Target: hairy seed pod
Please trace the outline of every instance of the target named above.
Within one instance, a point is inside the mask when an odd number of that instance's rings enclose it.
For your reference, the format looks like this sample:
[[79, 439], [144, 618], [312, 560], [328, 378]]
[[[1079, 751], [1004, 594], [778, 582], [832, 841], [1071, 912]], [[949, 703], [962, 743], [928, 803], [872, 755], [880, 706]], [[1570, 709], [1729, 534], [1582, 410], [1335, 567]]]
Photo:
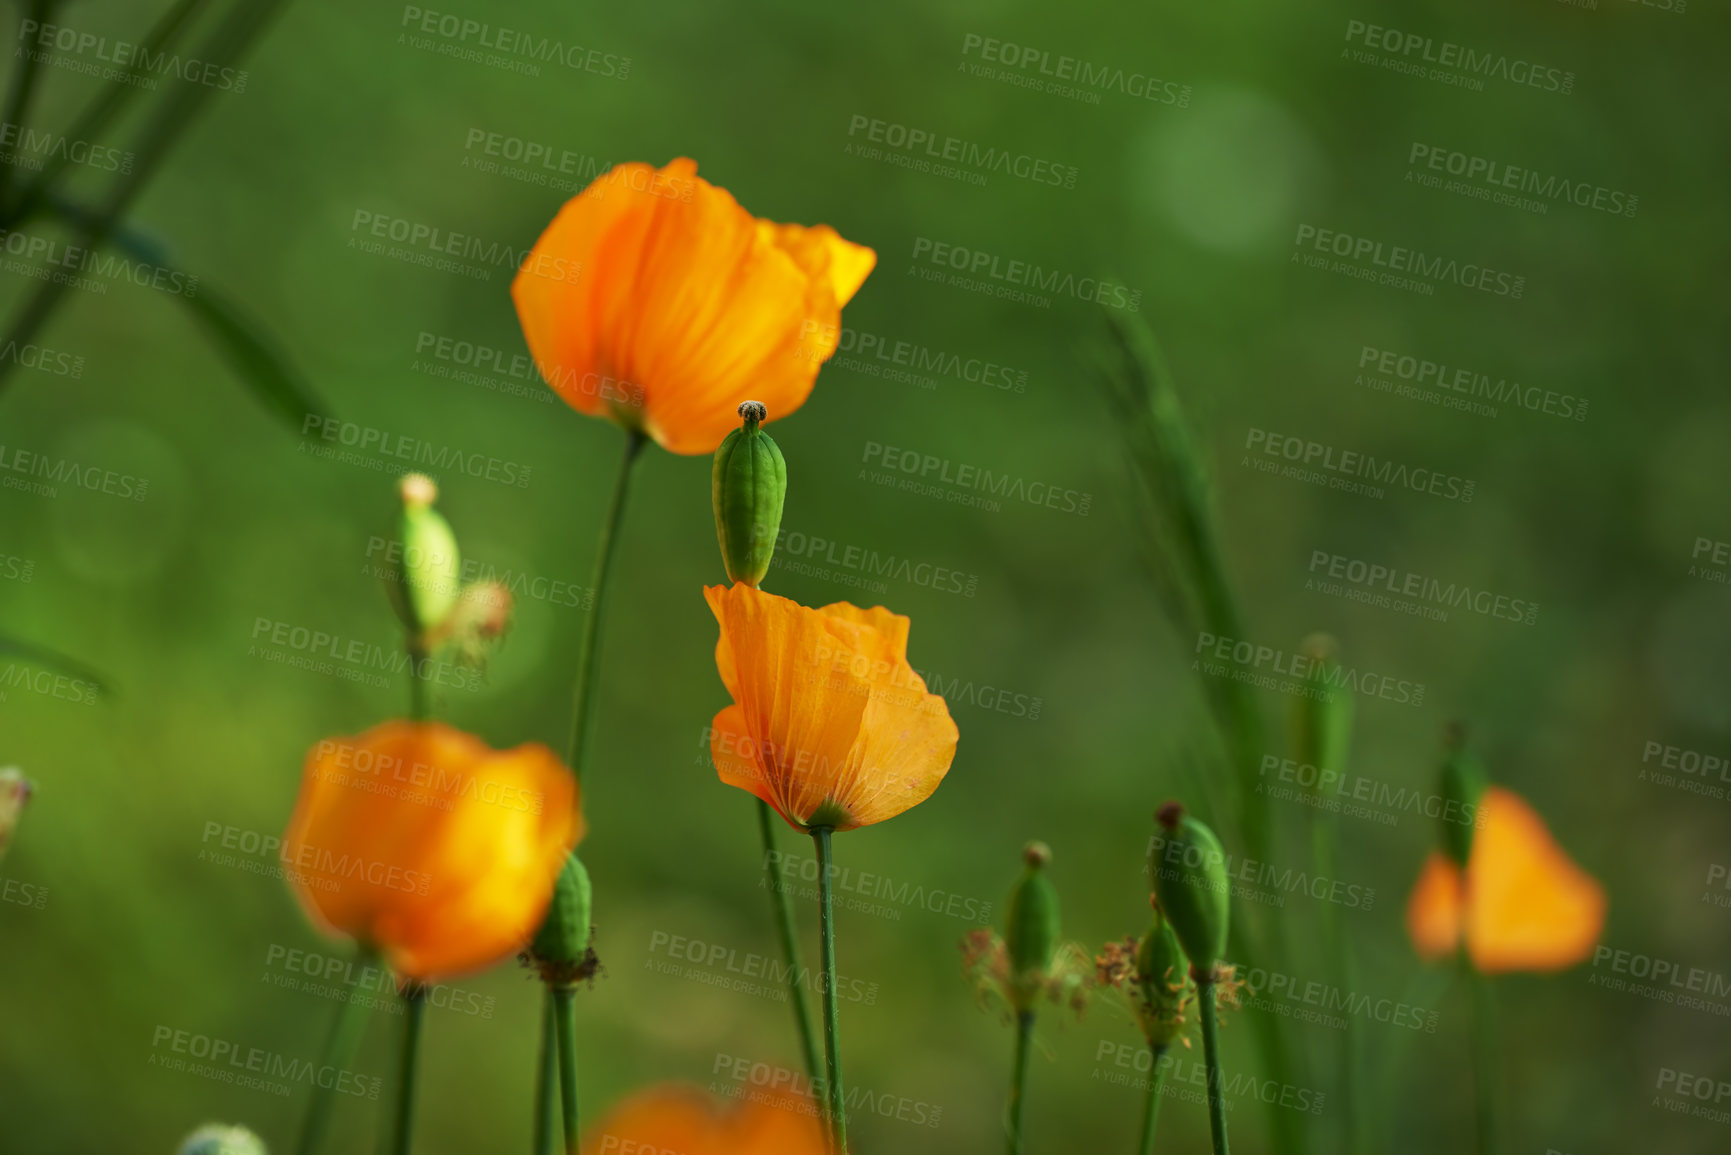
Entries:
[[404, 612], [409, 630], [418, 635], [434, 630], [448, 617], [460, 594], [461, 560], [455, 535], [445, 518], [432, 506], [437, 497], [436, 483], [422, 474], [408, 474], [399, 483], [403, 506], [400, 539], [402, 554], [396, 574], [402, 595], [399, 608]]
[[1030, 1009], [1050, 974], [1060, 935], [1059, 904], [1057, 892], [1044, 871], [1051, 857], [1048, 847], [1039, 842], [1032, 842], [1023, 850], [1026, 869], [1011, 892], [1006, 913], [1005, 948], [1010, 968], [1010, 1001], [1017, 1011], [1025, 1012]]
[[265, 1155], [266, 1149], [262, 1141], [253, 1133], [244, 1127], [207, 1124], [199, 1128], [186, 1138], [179, 1149], [178, 1155]]
[[1229, 927], [1230, 889], [1223, 847], [1209, 827], [1187, 814], [1178, 802], [1167, 802], [1156, 814], [1165, 834], [1156, 841], [1149, 859], [1155, 897], [1198, 976], [1210, 977], [1225, 953]]
[[591, 934], [592, 886], [586, 870], [574, 851], [568, 855], [561, 869], [547, 913], [531, 945], [531, 953], [538, 962], [559, 967], [567, 967], [581, 962], [587, 955]]
[[1182, 1029], [1182, 1008], [1188, 997], [1188, 962], [1169, 920], [1156, 907], [1153, 923], [1140, 941], [1135, 959], [1139, 997], [1134, 1002], [1140, 1027], [1152, 1047], [1169, 1046]]
[[712, 497], [719, 544], [729, 578], [736, 583], [757, 587], [768, 571], [778, 535], [786, 495], [786, 465], [781, 451], [760, 425], [768, 417], [765, 405], [749, 400], [738, 406], [744, 425], [728, 434], [715, 453], [712, 477]]

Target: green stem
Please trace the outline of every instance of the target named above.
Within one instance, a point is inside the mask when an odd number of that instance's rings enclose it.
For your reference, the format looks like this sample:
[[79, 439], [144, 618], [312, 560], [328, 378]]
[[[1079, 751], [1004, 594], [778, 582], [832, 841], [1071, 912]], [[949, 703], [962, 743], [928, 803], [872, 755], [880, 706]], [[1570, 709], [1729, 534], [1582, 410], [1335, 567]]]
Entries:
[[1496, 1135], [1497, 1104], [1496, 1075], [1498, 1064], [1497, 1014], [1493, 992], [1488, 981], [1473, 965], [1463, 945], [1460, 955], [1460, 966], [1472, 1000], [1473, 1014], [1472, 1030], [1476, 1109], [1477, 1149], [1480, 1155], [1492, 1155], [1497, 1148]]
[[557, 1076], [557, 1049], [554, 999], [550, 988], [544, 988], [542, 999], [542, 1025], [541, 1046], [537, 1071], [534, 1123], [534, 1155], [553, 1155], [554, 1101], [551, 1094], [551, 1088]]
[[758, 824], [764, 848], [765, 870], [784, 960], [787, 967], [790, 999], [808, 1079], [816, 1086], [821, 1070], [814, 1031], [811, 1025], [798, 943], [792, 897], [785, 880], [776, 841], [774, 811], [764, 800], [757, 799]]
[[1213, 1155], [1228, 1155], [1228, 1145], [1223, 1094], [1223, 1082], [1220, 1068], [1215, 983], [1210, 979], [1197, 978], [1207, 1083], [1207, 1090]]
[[[357, 1049], [364, 1031], [369, 1002], [357, 992], [338, 1006], [321, 1058], [320, 1071], [347, 1068]], [[314, 1155], [321, 1147], [334, 1105], [337, 1078], [315, 1080], [297, 1148], [298, 1155]], [[357, 953], [352, 966], [362, 970], [377, 965], [376, 955], [363, 947]]]
[[427, 684], [423, 671], [427, 656], [425, 648], [412, 640], [407, 647], [410, 664], [410, 716], [412, 721], [419, 722], [426, 721], [430, 715]]
[[[1343, 1153], [1355, 1155], [1361, 1150], [1365, 1133], [1363, 1097], [1358, 1093], [1359, 1057], [1361, 1046], [1360, 1022], [1357, 1016], [1349, 1016], [1339, 1052], [1337, 1089], [1342, 1102]], [[1333, 978], [1341, 990], [1351, 991], [1356, 988], [1356, 969], [1338, 910], [1328, 904], [1320, 912], [1320, 931], [1329, 955]], [[1312, 823], [1313, 858], [1316, 877], [1336, 878], [1338, 824], [1333, 815], [1318, 818]]]
[[592, 709], [593, 683], [599, 648], [599, 638], [612, 559], [626, 500], [632, 468], [644, 444], [644, 434], [627, 429], [624, 448], [617, 472], [611, 497], [601, 528], [592, 585], [593, 603], [585, 623], [580, 644], [568, 760], [574, 774], [580, 782], [585, 768]]
[[411, 1149], [414, 1107], [418, 1072], [420, 1042], [428, 988], [419, 983], [411, 983], [401, 992], [405, 1008], [404, 1028], [400, 1053], [391, 1151], [396, 1155], [408, 1155]]
[[565, 1153], [569, 1155], [578, 1151], [579, 1129], [577, 1087], [574, 987], [561, 985], [551, 988], [555, 1012]]
[[1152, 1155], [1154, 1148], [1154, 1139], [1165, 1078], [1168, 1066], [1164, 1063], [1165, 1045], [1151, 1045], [1152, 1066], [1150, 1070], [1139, 1151], [1139, 1155]]
[[1030, 1009], [1017, 1013], [1015, 1052], [1009, 1095], [1007, 1114], [1007, 1155], [1022, 1155], [1024, 1150], [1023, 1113], [1027, 1067], [1035, 1015]]
[[[147, 73], [149, 62], [161, 59], [179, 36], [193, 23], [206, 0], [180, 0], [165, 11], [143, 40], [138, 51], [119, 77], [102, 88], [63, 135], [64, 139], [74, 141], [95, 141], [130, 100], [142, 91], [136, 81]], [[9, 207], [4, 218], [10, 226], [28, 218], [36, 209], [63, 172], [72, 164], [70, 150], [56, 150], [22, 190], [16, 205]], [[19, 123], [14, 116], [7, 115], [8, 122]]]
[[820, 893], [821, 960], [824, 976], [824, 1009], [827, 1111], [830, 1120], [836, 1155], [846, 1155], [846, 1129], [845, 1104], [839, 1046], [839, 1018], [837, 1001], [831, 866], [831, 826], [811, 827], [817, 856]]

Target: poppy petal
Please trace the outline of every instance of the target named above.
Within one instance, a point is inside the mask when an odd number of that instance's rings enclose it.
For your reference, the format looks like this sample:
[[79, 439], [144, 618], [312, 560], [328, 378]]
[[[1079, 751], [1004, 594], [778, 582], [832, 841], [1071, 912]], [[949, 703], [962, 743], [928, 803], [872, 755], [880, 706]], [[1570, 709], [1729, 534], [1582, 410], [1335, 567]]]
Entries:
[[1476, 833], [1467, 871], [1468, 910], [1467, 937], [1475, 965], [1485, 973], [1504, 971], [1551, 971], [1565, 968], [1588, 958], [1602, 930], [1606, 907], [1605, 892], [1596, 880], [1578, 867], [1555, 842], [1542, 819], [1522, 798], [1511, 791], [1492, 786], [1482, 800], [1483, 823]]

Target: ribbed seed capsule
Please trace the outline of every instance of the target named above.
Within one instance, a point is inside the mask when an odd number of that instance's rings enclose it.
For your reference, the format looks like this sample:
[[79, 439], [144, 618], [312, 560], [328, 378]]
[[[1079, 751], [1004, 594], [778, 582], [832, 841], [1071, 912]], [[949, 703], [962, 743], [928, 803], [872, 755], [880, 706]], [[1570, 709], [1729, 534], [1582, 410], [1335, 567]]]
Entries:
[[768, 571], [778, 535], [786, 494], [786, 464], [780, 449], [760, 426], [767, 417], [767, 408], [757, 401], [742, 402], [738, 411], [745, 423], [727, 435], [715, 453], [712, 476], [712, 497], [719, 544], [729, 578], [736, 583], [757, 587]]
[[1050, 974], [1060, 935], [1059, 902], [1056, 890], [1044, 871], [1051, 857], [1048, 847], [1039, 842], [1031, 842], [1024, 850], [1025, 871], [1011, 892], [1006, 913], [1005, 951], [1010, 967], [1010, 1000], [1016, 1011], [1025, 1012], [1031, 1008]]
[[1185, 812], [1178, 802], [1167, 802], [1156, 814], [1165, 832], [1150, 854], [1150, 870], [1157, 903], [1171, 924], [1182, 949], [1199, 975], [1209, 976], [1225, 954], [1229, 925], [1230, 893], [1223, 846], [1208, 827]]
[[455, 607], [460, 591], [461, 562], [457, 541], [449, 524], [432, 505], [437, 498], [437, 485], [423, 474], [406, 474], [398, 487], [403, 503], [400, 538], [402, 554], [398, 575], [410, 630], [421, 635], [438, 627]]
[[574, 852], [568, 855], [559, 875], [547, 913], [531, 945], [531, 952], [538, 962], [562, 968], [581, 963], [587, 955], [591, 928], [592, 888], [586, 869]]
[[179, 1149], [178, 1155], [266, 1155], [265, 1145], [256, 1135], [244, 1127], [209, 1124], [201, 1127], [186, 1138]]

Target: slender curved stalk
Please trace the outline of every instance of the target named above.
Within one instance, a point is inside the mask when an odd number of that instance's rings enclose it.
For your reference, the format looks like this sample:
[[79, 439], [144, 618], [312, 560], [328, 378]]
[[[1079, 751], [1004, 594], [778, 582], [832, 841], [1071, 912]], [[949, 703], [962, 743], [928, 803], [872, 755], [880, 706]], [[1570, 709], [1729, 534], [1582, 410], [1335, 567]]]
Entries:
[[[155, 174], [171, 148], [192, 124], [214, 90], [212, 86], [187, 83], [174, 85], [156, 105], [141, 128], [134, 149], [135, 165], [111, 184], [77, 234], [76, 245], [93, 250], [105, 244], [133, 202]], [[283, 0], [257, 0], [232, 6], [196, 52], [200, 59], [223, 65], [235, 64], [272, 18]], [[6, 340], [21, 345], [30, 342], [50, 320], [70, 287], [72, 277], [43, 281], [24, 302], [6, 330]], [[4, 388], [16, 359], [0, 360], [0, 389]]]
[[1024, 1155], [1023, 1118], [1026, 1077], [1034, 1017], [1033, 1011], [1020, 1011], [1016, 1018], [1015, 1054], [1008, 1100], [1007, 1119], [1007, 1155]]
[[1198, 979], [1198, 996], [1206, 1069], [1208, 1102], [1213, 1155], [1228, 1155], [1228, 1145], [1219, 1054], [1215, 982]]
[[[593, 601], [580, 639], [573, 702], [571, 730], [567, 748], [567, 763], [580, 783], [586, 764], [595, 671], [598, 658], [600, 631], [614, 550], [626, 502], [632, 468], [645, 442], [643, 433], [628, 430], [608, 507], [599, 533], [592, 585]], [[568, 1043], [572, 1052], [566, 1086], [560, 1090], [570, 1096], [565, 1106], [568, 1147], [573, 1140], [576, 1117], [575, 1084], [575, 1042], [573, 1022], [569, 1039], [556, 1031], [561, 1056]], [[538, 1065], [536, 1095], [538, 1129], [549, 1114], [551, 1094], [548, 1084], [556, 1066], [546, 1058], [547, 1038], [544, 1024], [543, 1061]], [[547, 1013], [558, 1019], [559, 992], [553, 992]], [[565, 1025], [561, 1020], [555, 1025], [562, 1031]], [[537, 1142], [538, 1153], [547, 1149]]]
[[1472, 1029], [1477, 1147], [1478, 1155], [1493, 1155], [1497, 1148], [1496, 1136], [1497, 1116], [1496, 1075], [1498, 1063], [1497, 1018], [1495, 1002], [1489, 982], [1473, 965], [1463, 945], [1460, 955], [1461, 972], [1469, 990], [1473, 1006]]
[[1152, 1063], [1149, 1076], [1140, 1144], [1138, 1150], [1140, 1155], [1152, 1155], [1162, 1092], [1168, 1066], [1164, 1063], [1165, 1045], [1155, 1045], [1151, 1047]]
[[601, 527], [592, 587], [593, 602], [585, 623], [579, 650], [571, 734], [568, 746], [568, 763], [580, 782], [585, 766], [592, 708], [593, 683], [599, 648], [599, 638], [614, 548], [626, 501], [632, 468], [644, 444], [644, 434], [628, 430], [609, 505]]
[[[364, 1031], [369, 1004], [355, 992], [338, 1006], [321, 1058], [320, 1072], [329, 1068], [344, 1069], [351, 1063]], [[337, 1078], [315, 1080], [296, 1151], [300, 1155], [315, 1155], [322, 1145], [334, 1104]], [[377, 964], [376, 955], [362, 947], [356, 954], [353, 966], [361, 971]]]
[[[122, 71], [121, 77], [102, 88], [62, 136], [68, 141], [95, 141], [134, 95], [141, 91], [136, 81], [146, 73], [148, 62], [161, 59], [182, 32], [192, 24], [207, 0], [179, 0], [176, 4], [164, 12], [142, 41], [140, 49]], [[10, 223], [20, 222], [32, 214], [64, 171], [72, 164], [70, 149], [55, 151], [25, 186], [16, 205], [9, 208], [5, 218]], [[18, 125], [18, 117], [8, 114], [5, 120]]]
[[551, 987], [555, 1012], [559, 1067], [564, 1142], [567, 1155], [573, 1155], [578, 1151], [579, 1127], [577, 1089], [574, 987], [562, 985]]
[[[9, 130], [21, 134], [36, 88], [42, 59], [47, 53], [46, 49], [30, 47], [21, 25], [19, 32], [20, 44], [15, 54], [19, 61], [11, 76], [3, 110], [0, 114]], [[29, 0], [27, 17], [38, 29], [50, 20], [56, 0]], [[0, 164], [0, 201], [8, 194], [15, 163]]]
[[428, 988], [419, 983], [411, 983], [402, 993], [405, 1009], [405, 1019], [400, 1055], [391, 1151], [396, 1155], [408, 1155], [411, 1150], [414, 1108], [419, 1060], [419, 1050]]
[[819, 877], [824, 1009], [827, 1109], [837, 1155], [846, 1155], [846, 1131], [845, 1102], [840, 1057], [831, 868], [831, 826], [818, 826], [811, 829], [817, 854]]
[[555, 1109], [551, 1091], [556, 1075], [558, 1061], [554, 1002], [551, 990], [544, 986], [542, 1000], [542, 1030], [536, 1091], [533, 1150], [535, 1155], [554, 1155], [553, 1131], [555, 1119]]
[[772, 808], [761, 799], [757, 799], [758, 822], [764, 849], [767, 881], [776, 918], [781, 948], [787, 968], [790, 999], [808, 1079], [815, 1085], [819, 1082], [821, 1070], [815, 1036], [810, 1020], [797, 937], [792, 898], [786, 883], [777, 849]]

